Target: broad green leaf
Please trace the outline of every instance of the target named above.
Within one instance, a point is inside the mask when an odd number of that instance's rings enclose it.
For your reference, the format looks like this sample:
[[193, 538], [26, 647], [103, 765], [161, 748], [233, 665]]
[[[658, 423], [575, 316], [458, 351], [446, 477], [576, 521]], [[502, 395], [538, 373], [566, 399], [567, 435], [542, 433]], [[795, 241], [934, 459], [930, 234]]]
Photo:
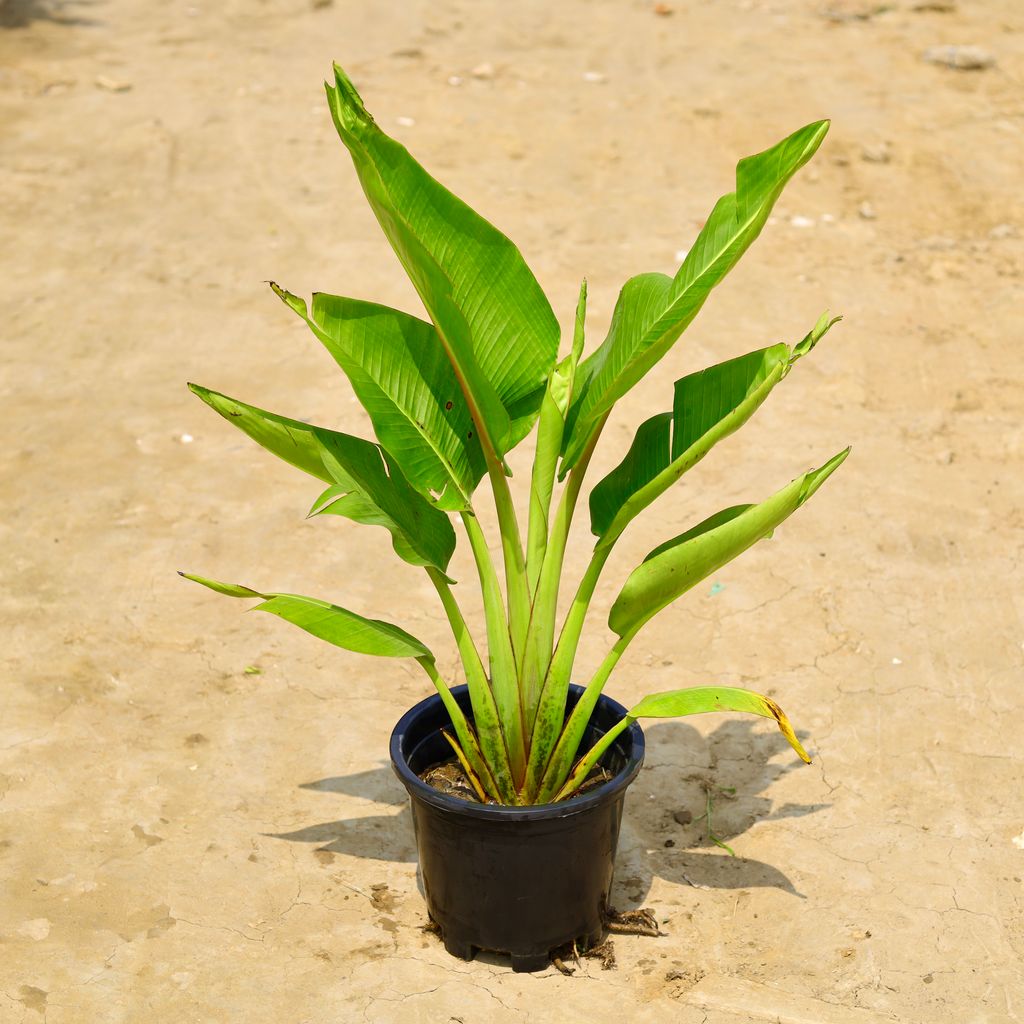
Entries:
[[323, 600], [291, 594], [257, 592], [246, 587], [221, 583], [207, 578], [181, 572], [182, 576], [227, 596], [250, 598], [260, 598], [262, 602], [253, 609], [269, 612], [334, 645], [354, 652], [387, 657], [433, 658], [430, 651], [418, 640], [391, 623], [367, 618]]
[[383, 526], [391, 532], [396, 553], [410, 564], [446, 569], [456, 545], [455, 534], [448, 517], [409, 485], [395, 461], [378, 445], [356, 437], [282, 417], [190, 383], [190, 389], [223, 416], [271, 452], [308, 473], [333, 485], [315, 502], [311, 514], [328, 511], [362, 523]]
[[557, 357], [559, 327], [546, 297], [514, 244], [431, 177], [410, 155], [406, 149], [379, 129], [343, 70], [335, 64], [335, 84], [327, 86], [329, 105], [337, 129], [352, 158], [363, 189], [384, 231], [435, 324], [477, 422], [483, 426], [496, 453], [500, 458], [526, 435], [538, 415], [548, 375]]
[[720, 198], [674, 278], [661, 274], [643, 274], [628, 281], [619, 295], [606, 341], [580, 366], [580, 389], [571, 409], [561, 475], [574, 465], [584, 449], [592, 429], [620, 398], [631, 389], [664, 355], [698, 313], [712, 288], [728, 273], [759, 234], [785, 184], [814, 154], [828, 130], [828, 121], [819, 121], [803, 128], [768, 150], [740, 161], [736, 173], [736, 191]]
[[335, 484], [314, 505], [314, 512], [342, 515], [355, 521], [385, 527], [391, 532], [396, 553], [410, 564], [446, 569], [456, 546], [455, 532], [447, 515], [432, 505], [410, 486], [393, 458], [378, 445], [356, 437], [317, 428], [315, 434], [324, 464]]
[[306, 423], [278, 415], [234, 399], [196, 384], [189, 383], [189, 389], [219, 414], [269, 451], [290, 464], [323, 481], [330, 483], [331, 478], [323, 463], [314, 434], [315, 428]]
[[558, 791], [555, 800], [565, 799], [580, 787], [620, 733], [640, 718], [672, 718], [712, 712], [743, 712], [774, 719], [787, 740], [805, 763], [811, 763], [811, 759], [797, 737], [787, 717], [777, 703], [770, 698], [745, 689], [728, 687], [692, 687], [650, 695], [644, 698], [636, 705], [598, 741], [576, 765], [571, 774]]
[[453, 368], [433, 325], [382, 305], [315, 292], [309, 312], [304, 300], [270, 283], [276, 294], [305, 321], [348, 377], [361, 404], [366, 408], [381, 446], [395, 458], [409, 482], [437, 506], [450, 511], [469, 509], [471, 494], [487, 469], [469, 410]]
[[657, 414], [640, 425], [632, 445], [624, 460], [595, 486], [590, 496], [591, 529], [607, 546], [615, 541], [627, 524], [698, 462], [722, 439], [741, 427], [762, 404], [776, 384], [787, 375], [794, 362], [810, 351], [840, 317], [830, 319], [826, 312], [807, 335], [792, 349], [784, 344], [772, 345], [688, 375], [676, 381], [672, 414]]
[[695, 585], [760, 540], [770, 535], [776, 527], [808, 500], [850, 453], [847, 448], [835, 456], [820, 468], [804, 474], [760, 504], [737, 506], [720, 512], [675, 538], [654, 549], [630, 575], [612, 607], [609, 617], [609, 627], [621, 637], [632, 636], [658, 612]]

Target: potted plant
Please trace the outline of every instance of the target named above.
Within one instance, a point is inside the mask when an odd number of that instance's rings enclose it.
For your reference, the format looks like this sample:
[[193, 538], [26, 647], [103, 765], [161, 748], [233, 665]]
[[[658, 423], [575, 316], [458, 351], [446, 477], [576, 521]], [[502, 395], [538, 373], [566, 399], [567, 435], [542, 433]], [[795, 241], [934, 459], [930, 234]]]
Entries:
[[[578, 644], [591, 600], [609, 554], [630, 522], [727, 436], [742, 426], [835, 322], [825, 315], [797, 345], [772, 344], [676, 380], [671, 409], [643, 421], [622, 461], [589, 492], [590, 526], [597, 539], [588, 568], [562, 621], [556, 609], [566, 543], [590, 459], [614, 405], [662, 358], [759, 233], [786, 183], [816, 152], [829, 126], [825, 120], [806, 126], [771, 148], [738, 163], [735, 191], [720, 198], [676, 274], [642, 273], [622, 287], [605, 340], [584, 358], [586, 285], [581, 286], [571, 347], [560, 359], [559, 328], [547, 298], [513, 243], [434, 180], [403, 147], [379, 129], [346, 74], [338, 66], [327, 92], [331, 113], [375, 214], [424, 304], [428, 320], [362, 300], [317, 292], [309, 303], [273, 284], [274, 292], [309, 326], [347, 376], [372, 425], [376, 442], [280, 416], [199, 386], [189, 385], [202, 400], [264, 447], [327, 485], [310, 510], [388, 529], [397, 557], [427, 572], [451, 625], [466, 684], [453, 687], [440, 676], [432, 651], [401, 627], [313, 598], [187, 577], [228, 596], [257, 599], [258, 606], [350, 652], [415, 659], [438, 692], [404, 715], [391, 740], [393, 766], [411, 795], [427, 906], [450, 951], [469, 958], [479, 946], [510, 952], [517, 970], [546, 965], [549, 950], [571, 939], [596, 943], [602, 936], [624, 792], [643, 762], [643, 737], [636, 720], [738, 710], [773, 718], [802, 759], [810, 761], [781, 709], [768, 697], [724, 685], [653, 693], [627, 711], [602, 693], [610, 673], [644, 625], [663, 608], [776, 528], [816, 491], [849, 454], [841, 452], [758, 503], [729, 507], [655, 547], [624, 582], [607, 620], [617, 639], [585, 686], [571, 686]], [[448, 569], [457, 541], [452, 519], [460, 522], [473, 554], [486, 615], [486, 660], [463, 616]], [[509, 455], [536, 428], [525, 541], [509, 489]], [[476, 514], [479, 483], [488, 478], [500, 528], [503, 575], [495, 564]], [[420, 776], [449, 760], [447, 792]]]

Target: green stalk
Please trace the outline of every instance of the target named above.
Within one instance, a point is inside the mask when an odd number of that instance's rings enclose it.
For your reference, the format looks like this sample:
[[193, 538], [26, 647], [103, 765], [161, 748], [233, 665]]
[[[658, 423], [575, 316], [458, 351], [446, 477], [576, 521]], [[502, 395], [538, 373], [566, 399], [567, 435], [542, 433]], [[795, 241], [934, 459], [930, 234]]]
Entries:
[[508, 482], [503, 467], [491, 451], [485, 450], [501, 536], [506, 582], [506, 591], [509, 611], [508, 628], [516, 661], [521, 660], [525, 647], [530, 618], [531, 606], [526, 567], [520, 531]]
[[506, 740], [510, 767], [516, 787], [520, 785], [525, 773], [525, 734], [515, 659], [499, 582], [483, 533], [475, 516], [471, 513], [462, 513], [462, 517], [478, 569], [486, 620], [492, 692]]
[[500, 802], [506, 802], [502, 796], [507, 790], [507, 779], [505, 787], [500, 785], [483, 755], [473, 730], [446, 683], [440, 677], [433, 658], [423, 657], [416, 659], [434, 684], [449, 714], [457, 736], [460, 748], [455, 748], [461, 762], [464, 758], [472, 772], [467, 772], [472, 782], [474, 774], [488, 795]]
[[556, 677], [550, 668], [556, 618], [559, 586], [568, 534], [586, 471], [606, 417], [599, 422], [578, 462], [570, 472], [555, 515], [535, 597], [526, 650], [524, 708], [525, 718], [531, 731], [530, 754], [527, 767], [524, 792], [528, 795], [535, 792], [562, 726], [571, 663], [564, 666], [564, 673]]
[[573, 394], [576, 370], [584, 347], [587, 283], [585, 278], [581, 283], [576, 310], [573, 341], [570, 353], [550, 373], [538, 420], [537, 441], [531, 481], [527, 554], [527, 568], [528, 584], [531, 601], [535, 598], [548, 543], [550, 508], [558, 460], [564, 436], [565, 422]]
[[535, 803], [548, 803], [561, 788], [568, 775], [594, 708], [610, 674], [633, 637], [633, 632], [617, 640], [591, 679], [564, 728], [542, 778]]
[[553, 802], [564, 800], [579, 788], [586, 780], [590, 773], [618, 736], [627, 728], [636, 721], [636, 718], [627, 715], [609, 729], [576, 765], [571, 775], [555, 796]]
[[[428, 567], [427, 572], [439, 594], [453, 632], [465, 670], [479, 743], [484, 758], [490, 767], [489, 773], [495, 781], [498, 800], [509, 805], [516, 802], [514, 780], [498, 708], [477, 649], [446, 577], [439, 570]], [[465, 750], [464, 737], [453, 714], [453, 722]], [[428, 668], [428, 672], [437, 687], [436, 668], [433, 675]], [[450, 703], [445, 700], [446, 708], [452, 713]], [[418, 659], [426, 670], [424, 659]]]

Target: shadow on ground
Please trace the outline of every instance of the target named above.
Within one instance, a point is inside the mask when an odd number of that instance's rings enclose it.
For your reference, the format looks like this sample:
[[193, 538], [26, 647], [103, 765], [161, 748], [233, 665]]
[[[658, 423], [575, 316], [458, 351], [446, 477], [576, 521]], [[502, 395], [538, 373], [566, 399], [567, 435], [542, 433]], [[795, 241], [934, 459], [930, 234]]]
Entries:
[[84, 6], [91, 6], [89, 0], [0, 0], [0, 29], [23, 28], [37, 21], [43, 20], [70, 26], [96, 25], [95, 20], [81, 15], [78, 11]]
[[[642, 905], [654, 877], [700, 888], [723, 889], [773, 887], [803, 898], [791, 880], [775, 866], [731, 854], [725, 848], [757, 822], [805, 816], [826, 808], [828, 804], [775, 804], [767, 791], [776, 780], [802, 765], [780, 733], [764, 732], [755, 720], [729, 720], [705, 737], [687, 723], [658, 723], [646, 729], [647, 757], [645, 766], [627, 796], [611, 902], [622, 910]], [[405, 791], [387, 764], [367, 771], [305, 783], [301, 788], [322, 793], [360, 797], [394, 810], [390, 813], [323, 822], [272, 837], [293, 842], [315, 844], [318, 850], [392, 862], [415, 862], [416, 855], [411, 816]]]

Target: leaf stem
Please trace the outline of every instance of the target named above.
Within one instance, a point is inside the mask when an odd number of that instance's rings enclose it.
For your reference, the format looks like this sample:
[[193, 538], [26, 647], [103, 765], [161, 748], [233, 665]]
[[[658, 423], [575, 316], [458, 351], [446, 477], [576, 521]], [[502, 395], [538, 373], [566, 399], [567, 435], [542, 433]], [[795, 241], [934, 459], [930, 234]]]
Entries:
[[563, 785], [568, 775], [594, 708], [607, 680], [635, 633], [631, 633], [617, 639], [588, 684], [564, 727], [544, 772], [537, 796], [537, 803], [548, 802]]
[[[427, 572], [440, 597], [455, 638], [466, 675], [480, 747], [497, 787], [496, 794], [503, 803], [515, 803], [514, 786], [507, 745], [495, 699], [477, 648], [446, 577], [438, 570], [428, 566]], [[418, 659], [445, 699], [445, 694], [438, 685], [439, 679], [432, 659]], [[459, 731], [450, 702], [445, 700], [460, 739], [466, 750], [465, 736]]]
[[478, 521], [472, 512], [463, 512], [462, 518], [478, 570], [484, 606], [488, 640], [488, 652], [491, 674], [491, 689], [504, 732], [512, 774], [517, 788], [525, 773], [525, 734], [515, 658], [499, 582], [491, 556]]
[[516, 662], [520, 661], [524, 650], [530, 617], [530, 598], [526, 565], [519, 526], [507, 478], [500, 462], [490, 449], [485, 448], [489, 473], [499, 524], [502, 545], [506, 583], [506, 593], [509, 611], [508, 626]]
[[[435, 686], [449, 714], [461, 747], [455, 748], [461, 762], [473, 771], [467, 770], [467, 774], [475, 785], [479, 782], [491, 797], [502, 802], [503, 794], [507, 792], [507, 785], [501, 786], [483, 754], [471, 726], [447, 685], [440, 677], [433, 658], [422, 657], [417, 660]], [[445, 734], [451, 744], [456, 746], [449, 735]]]

